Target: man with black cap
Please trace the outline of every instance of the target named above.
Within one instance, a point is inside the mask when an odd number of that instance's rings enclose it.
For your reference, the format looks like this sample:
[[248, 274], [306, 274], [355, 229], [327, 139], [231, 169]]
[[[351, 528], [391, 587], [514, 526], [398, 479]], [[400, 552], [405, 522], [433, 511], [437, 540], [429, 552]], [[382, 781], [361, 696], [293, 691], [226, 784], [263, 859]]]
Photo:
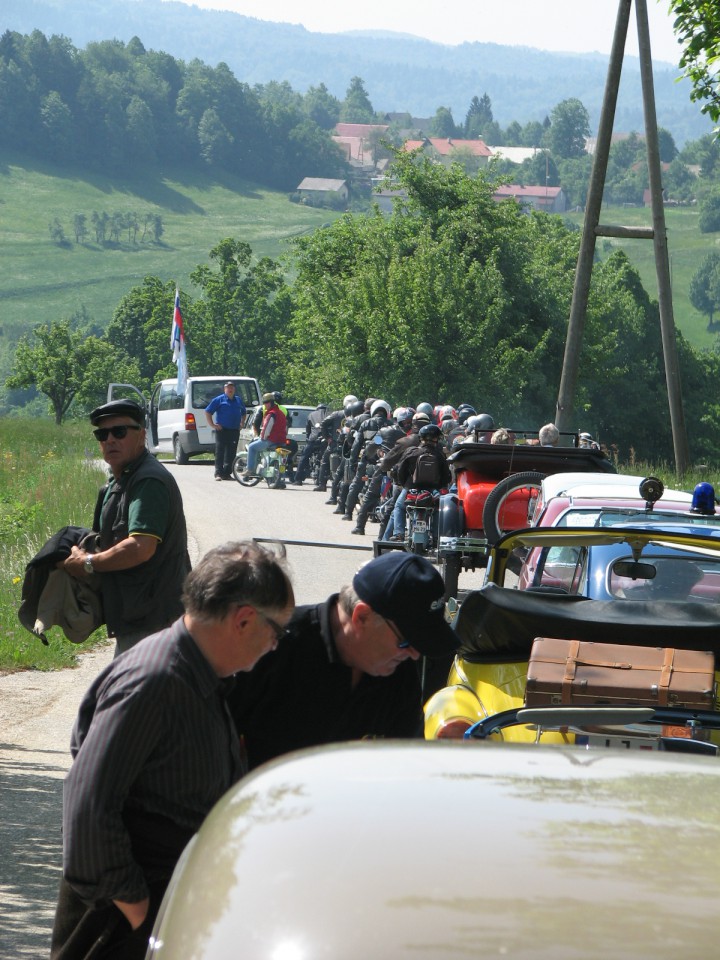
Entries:
[[94, 553], [75, 546], [63, 566], [68, 573], [78, 578], [99, 575], [105, 620], [109, 635], [116, 638], [116, 657], [146, 636], [168, 626], [183, 613], [181, 598], [183, 582], [190, 569], [185, 518], [180, 491], [171, 473], [146, 450], [145, 411], [133, 400], [116, 400], [94, 409], [89, 417], [104, 458], [113, 475], [99, 493], [93, 523], [97, 535]]
[[250, 769], [289, 751], [327, 743], [366, 738], [422, 736], [422, 700], [435, 690], [423, 689], [421, 658], [441, 658], [448, 668], [457, 645], [457, 636], [445, 618], [444, 585], [439, 572], [422, 556], [393, 551], [368, 562], [356, 574], [352, 583], [323, 603], [297, 608], [275, 652], [257, 665], [252, 672], [238, 676], [228, 704], [244, 744]]
[[215, 433], [215, 481], [233, 480], [232, 469], [239, 441], [239, 432], [246, 410], [244, 402], [236, 393], [236, 386], [231, 380], [224, 384], [223, 393], [213, 398], [206, 408], [205, 415], [209, 426]]

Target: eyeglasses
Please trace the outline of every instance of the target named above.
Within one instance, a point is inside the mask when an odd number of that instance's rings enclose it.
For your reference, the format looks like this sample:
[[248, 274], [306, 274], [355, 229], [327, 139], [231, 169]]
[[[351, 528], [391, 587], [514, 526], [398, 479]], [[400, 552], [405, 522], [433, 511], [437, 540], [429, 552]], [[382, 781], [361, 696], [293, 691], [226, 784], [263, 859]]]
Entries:
[[271, 618], [266, 615], [256, 608], [255, 609], [259, 616], [271, 627], [274, 632], [276, 641], [279, 641], [288, 635], [289, 631], [287, 627], [284, 627]]
[[410, 647], [410, 642], [405, 639], [393, 622], [384, 617], [381, 617], [390, 629], [396, 638], [397, 644], [396, 644], [399, 649], [406, 649]]
[[99, 442], [105, 442], [110, 434], [117, 439], [122, 439], [126, 437], [128, 430], [134, 430], [138, 431], [143, 428], [138, 425], [116, 425], [108, 428], [98, 428], [93, 431], [93, 435]]

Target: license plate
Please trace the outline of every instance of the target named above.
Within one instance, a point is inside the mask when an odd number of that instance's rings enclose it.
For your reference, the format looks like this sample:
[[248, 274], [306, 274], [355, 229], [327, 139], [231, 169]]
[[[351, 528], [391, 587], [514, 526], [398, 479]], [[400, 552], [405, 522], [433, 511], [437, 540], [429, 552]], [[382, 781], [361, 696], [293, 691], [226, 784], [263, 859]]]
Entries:
[[659, 741], [656, 737], [651, 738], [633, 737], [624, 736], [588, 735], [582, 739], [588, 746], [597, 747], [608, 747], [616, 749], [634, 749], [650, 751], [659, 749]]
[[427, 523], [424, 521], [416, 521], [414, 527], [414, 532], [423, 534], [427, 532]]

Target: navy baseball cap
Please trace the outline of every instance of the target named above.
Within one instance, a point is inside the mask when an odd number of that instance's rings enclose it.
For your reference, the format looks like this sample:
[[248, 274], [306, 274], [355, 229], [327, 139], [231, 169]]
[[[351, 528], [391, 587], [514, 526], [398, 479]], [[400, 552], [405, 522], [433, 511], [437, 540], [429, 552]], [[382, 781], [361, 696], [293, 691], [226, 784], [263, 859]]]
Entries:
[[457, 635], [445, 618], [444, 582], [435, 567], [426, 559], [418, 555], [395, 551], [382, 555], [368, 562], [355, 575], [352, 585], [358, 597], [370, 606], [375, 613], [393, 622], [403, 637], [412, 647], [425, 656], [441, 656], [453, 653], [459, 644]]
[[145, 422], [145, 412], [141, 406], [133, 400], [125, 399], [120, 399], [109, 402], [93, 410], [89, 415], [91, 424], [96, 427], [103, 418], [121, 416], [128, 416], [133, 419], [137, 423], [143, 425]]

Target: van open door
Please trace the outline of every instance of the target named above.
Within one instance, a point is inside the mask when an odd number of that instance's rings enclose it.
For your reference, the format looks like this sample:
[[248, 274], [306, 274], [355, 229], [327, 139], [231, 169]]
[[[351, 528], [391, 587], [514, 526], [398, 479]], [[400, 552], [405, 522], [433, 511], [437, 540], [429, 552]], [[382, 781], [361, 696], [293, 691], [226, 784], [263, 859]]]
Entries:
[[121, 383], [112, 383], [108, 385], [107, 402], [120, 399], [132, 399], [139, 403], [145, 412], [145, 425], [148, 437], [147, 447], [152, 452], [158, 447], [157, 397], [159, 385], [155, 388], [149, 404], [143, 393], [133, 385]]

